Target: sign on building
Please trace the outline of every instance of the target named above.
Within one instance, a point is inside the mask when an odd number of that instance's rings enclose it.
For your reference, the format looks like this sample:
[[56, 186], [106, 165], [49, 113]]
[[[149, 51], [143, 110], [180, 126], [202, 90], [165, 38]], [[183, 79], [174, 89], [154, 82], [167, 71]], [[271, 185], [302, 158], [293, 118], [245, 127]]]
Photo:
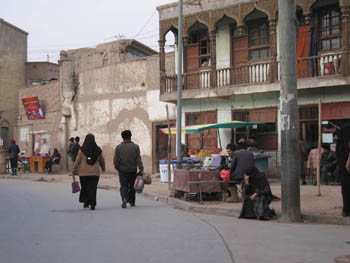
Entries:
[[38, 97], [29, 97], [31, 98], [26, 98], [22, 99], [22, 100], [24, 107], [28, 120], [43, 119], [45, 118], [42, 110], [40, 105]]

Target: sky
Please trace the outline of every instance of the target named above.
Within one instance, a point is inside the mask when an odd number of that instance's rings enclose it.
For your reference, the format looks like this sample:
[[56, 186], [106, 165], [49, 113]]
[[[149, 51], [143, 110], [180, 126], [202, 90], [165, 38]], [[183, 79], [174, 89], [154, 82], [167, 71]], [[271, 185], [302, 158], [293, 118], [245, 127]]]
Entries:
[[28, 38], [28, 61], [48, 61], [56, 63], [59, 58], [59, 54], [60, 50], [76, 49], [86, 47], [94, 47], [99, 44], [116, 40], [120, 38], [130, 38], [135, 39], [158, 51], [159, 29], [159, 17], [156, 7], [168, 3], [177, 2], [177, 0], [62, 0], [1, 0], [0, 13], [0, 17], [9, 23], [29, 33]]

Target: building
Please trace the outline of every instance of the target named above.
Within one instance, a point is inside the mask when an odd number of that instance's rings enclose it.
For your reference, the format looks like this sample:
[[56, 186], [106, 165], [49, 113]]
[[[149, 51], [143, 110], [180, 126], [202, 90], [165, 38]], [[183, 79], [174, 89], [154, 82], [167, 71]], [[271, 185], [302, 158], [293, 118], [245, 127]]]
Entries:
[[27, 85], [31, 85], [40, 84], [46, 83], [50, 81], [59, 80], [60, 73], [59, 72], [59, 65], [55, 63], [47, 62], [27, 62], [26, 65], [26, 75]]
[[[185, 125], [200, 124], [236, 120], [260, 122], [266, 123], [257, 127], [232, 130], [224, 129], [187, 136], [183, 138], [189, 148], [211, 148], [219, 146], [220, 140], [223, 148], [229, 142], [236, 143], [242, 136], [253, 135], [257, 138], [258, 147], [271, 154], [269, 167], [278, 167], [280, 143], [280, 115], [279, 110], [280, 104], [279, 69], [278, 0], [229, 0], [225, 1], [209, 0], [185, 1], [183, 12], [184, 65], [183, 84], [183, 119]], [[300, 137], [308, 150], [317, 146], [318, 132], [318, 101], [322, 103], [322, 120], [329, 124], [323, 127], [323, 132], [334, 132], [336, 128], [350, 123], [350, 67], [349, 62], [350, 40], [350, 2], [346, 0], [296, 0], [298, 84], [299, 126]], [[175, 103], [177, 98], [177, 75], [166, 70], [166, 54], [164, 50], [167, 34], [171, 32], [177, 37], [177, 3], [158, 6], [160, 34], [160, 100], [164, 102]]]
[[[65, 130], [62, 123], [61, 96], [60, 85], [59, 81], [52, 81], [46, 84], [26, 86], [18, 89], [18, 130], [17, 143], [26, 156], [41, 155], [47, 155], [52, 154], [54, 148], [57, 148], [63, 157], [62, 164], [62, 169], [66, 164], [65, 144], [66, 144], [64, 133]], [[38, 109], [35, 113], [36, 117], [32, 119], [32, 115], [26, 109], [24, 101], [26, 100], [32, 102], [36, 101], [32, 105]], [[43, 114], [38, 115], [38, 111]]]
[[[130, 129], [133, 135], [132, 140], [139, 145], [146, 172], [153, 172], [158, 170], [158, 160], [163, 157], [167, 142], [167, 136], [160, 137], [159, 129], [165, 127], [167, 118], [166, 113], [165, 103], [159, 101], [160, 90], [159, 67], [159, 57], [157, 52], [135, 40], [124, 39], [99, 45], [95, 48], [84, 48], [73, 50], [61, 51], [60, 58], [60, 86], [62, 102], [62, 118], [61, 123], [63, 128], [62, 132], [65, 136], [66, 148], [69, 137], [80, 136], [82, 144], [88, 132], [94, 134], [98, 145], [102, 148], [106, 163], [107, 171], [114, 172], [113, 158], [115, 148], [122, 140], [120, 133], [126, 129]], [[171, 54], [166, 57], [168, 62], [167, 71], [171, 72], [171, 67], [174, 63], [173, 56], [175, 55]], [[174, 120], [176, 108], [172, 104], [169, 110], [171, 119]]]
[[28, 33], [20, 29], [0, 18], [0, 136], [4, 144], [4, 148], [7, 148], [11, 139], [16, 137], [17, 132], [16, 125], [17, 127], [18, 105], [18, 87], [22, 87], [26, 85], [25, 76], [25, 63], [27, 60], [27, 39]]

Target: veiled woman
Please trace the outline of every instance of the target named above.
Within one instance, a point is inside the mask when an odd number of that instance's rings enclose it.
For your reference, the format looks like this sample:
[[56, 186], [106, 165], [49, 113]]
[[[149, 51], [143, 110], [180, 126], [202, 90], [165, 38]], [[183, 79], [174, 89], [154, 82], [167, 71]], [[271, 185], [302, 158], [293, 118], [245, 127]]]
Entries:
[[269, 208], [269, 205], [274, 197], [271, 192], [270, 186], [266, 177], [265, 174], [261, 173], [257, 168], [254, 167], [247, 170], [244, 179], [242, 202], [242, 209], [239, 218], [248, 218], [265, 220], [274, 219], [276, 218], [275, 211]]
[[73, 165], [72, 170], [73, 174], [78, 174], [80, 178], [81, 188], [79, 199], [79, 202], [84, 203], [84, 208], [88, 208], [90, 206], [90, 210], [95, 210], [96, 202], [97, 187], [99, 179], [100, 173], [100, 166], [103, 172], [105, 169], [105, 161], [102, 152], [101, 148], [96, 144], [94, 134], [88, 134], [85, 138], [84, 142], [78, 153], [77, 157]]

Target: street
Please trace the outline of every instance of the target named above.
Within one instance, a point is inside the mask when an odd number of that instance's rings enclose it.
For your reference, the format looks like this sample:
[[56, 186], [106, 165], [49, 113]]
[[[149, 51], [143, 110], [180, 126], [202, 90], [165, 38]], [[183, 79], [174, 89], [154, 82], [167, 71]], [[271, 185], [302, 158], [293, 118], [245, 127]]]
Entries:
[[9, 263], [68, 262], [102, 262], [165, 262], [169, 263], [178, 262], [243, 262], [316, 262], [320, 263], [333, 262], [336, 256], [350, 253], [350, 230], [348, 226], [297, 224], [282, 224], [275, 222], [263, 222], [252, 220], [244, 220], [228, 217], [193, 214], [178, 210], [156, 201], [137, 197], [136, 207], [122, 209], [119, 192], [98, 189], [96, 211], [81, 208], [82, 204], [78, 203], [78, 194], [72, 194], [70, 184], [23, 181], [2, 179], [0, 183], [0, 262]]

